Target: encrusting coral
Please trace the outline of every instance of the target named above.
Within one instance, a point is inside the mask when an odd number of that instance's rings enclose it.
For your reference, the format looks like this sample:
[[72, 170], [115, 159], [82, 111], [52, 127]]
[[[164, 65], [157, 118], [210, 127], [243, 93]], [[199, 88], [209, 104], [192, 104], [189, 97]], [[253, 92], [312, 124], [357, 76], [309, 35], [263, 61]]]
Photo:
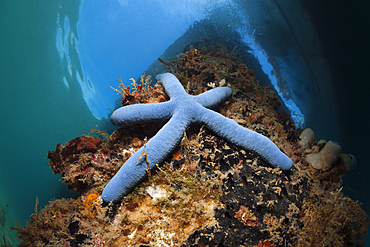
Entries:
[[[344, 196], [341, 185], [341, 179], [354, 165], [354, 156], [340, 154], [327, 171], [316, 169], [306, 161], [307, 155], [320, 153], [327, 141], [314, 142], [311, 133], [305, 145], [299, 145], [301, 130], [297, 129], [286, 112], [278, 110], [280, 103], [271, 88], [259, 86], [253, 72], [222, 47], [212, 46], [200, 50], [192, 49], [180, 56], [178, 60], [162, 62], [179, 80], [189, 94], [199, 95], [218, 86], [229, 85], [234, 94], [217, 110], [224, 116], [239, 124], [269, 138], [293, 161], [294, 166], [288, 171], [273, 167], [257, 153], [229, 141], [217, 132], [211, 130], [199, 123], [192, 124], [169, 156], [128, 194], [116, 202], [103, 207], [102, 191], [106, 185], [131, 156], [141, 148], [148, 147], [150, 141], [163, 126], [163, 122], [134, 124], [117, 130], [103, 141], [91, 136], [77, 137], [65, 145], [58, 144], [55, 151], [48, 151], [49, 164], [55, 173], [62, 174], [62, 179], [71, 189], [82, 193], [75, 199], [52, 200], [45, 208], [31, 216], [31, 220], [26, 226], [14, 228], [21, 240], [21, 246], [210, 246], [363, 246], [362, 236], [366, 235], [370, 219], [358, 202]], [[130, 107], [135, 104], [153, 102], [170, 102], [160, 82], [153, 86], [149, 86], [149, 76], [144, 75], [139, 86], [135, 81], [134, 92], [121, 85], [122, 105]]]

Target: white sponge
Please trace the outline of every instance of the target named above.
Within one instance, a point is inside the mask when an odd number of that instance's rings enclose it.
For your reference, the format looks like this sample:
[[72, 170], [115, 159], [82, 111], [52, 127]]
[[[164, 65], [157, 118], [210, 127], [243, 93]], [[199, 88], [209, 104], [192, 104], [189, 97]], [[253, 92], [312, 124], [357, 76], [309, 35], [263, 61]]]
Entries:
[[339, 157], [343, 163], [344, 167], [344, 173], [347, 173], [355, 167], [357, 162], [355, 156], [351, 154], [340, 154]]
[[325, 145], [322, 150], [318, 153], [312, 154], [308, 154], [305, 159], [310, 165], [316, 169], [324, 171], [328, 171], [337, 159], [340, 153], [341, 149], [341, 148], [339, 144], [335, 142], [330, 141], [325, 144]]
[[308, 148], [312, 143], [315, 137], [315, 134], [313, 130], [309, 128], [305, 128], [302, 132], [299, 137], [300, 141], [298, 143], [302, 148], [303, 149]]

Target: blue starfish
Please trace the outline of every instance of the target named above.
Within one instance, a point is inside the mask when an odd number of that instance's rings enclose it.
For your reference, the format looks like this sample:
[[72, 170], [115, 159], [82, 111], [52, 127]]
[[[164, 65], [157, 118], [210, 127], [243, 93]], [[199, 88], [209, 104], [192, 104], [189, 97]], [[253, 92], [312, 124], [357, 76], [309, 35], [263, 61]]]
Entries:
[[[238, 125], [235, 121], [207, 108], [213, 108], [231, 96], [232, 92], [231, 88], [227, 87], [218, 87], [205, 92], [199, 95], [194, 96], [187, 94], [180, 82], [173, 74], [167, 73], [156, 75], [156, 79], [161, 81], [164, 88], [170, 99], [169, 101], [160, 103], [140, 104], [125, 106], [118, 109], [112, 114], [111, 119], [112, 123], [119, 126], [127, 126], [134, 123], [139, 123], [160, 120], [169, 120], [159, 131], [155, 136], [151, 138], [148, 142], [130, 157], [106, 186], [101, 196], [105, 202], [118, 201], [140, 182], [146, 175], [146, 170], [148, 166], [147, 162], [148, 160], [150, 168], [162, 162], [166, 157], [177, 145], [181, 139], [186, 129], [191, 123], [196, 122], [204, 123], [209, 128], [220, 136], [237, 145], [245, 149], [250, 150], [258, 154], [271, 165], [286, 170], [290, 169], [293, 164], [290, 158], [280, 151], [278, 147], [270, 140], [266, 137], [253, 131]], [[146, 150], [146, 157], [143, 155]]]

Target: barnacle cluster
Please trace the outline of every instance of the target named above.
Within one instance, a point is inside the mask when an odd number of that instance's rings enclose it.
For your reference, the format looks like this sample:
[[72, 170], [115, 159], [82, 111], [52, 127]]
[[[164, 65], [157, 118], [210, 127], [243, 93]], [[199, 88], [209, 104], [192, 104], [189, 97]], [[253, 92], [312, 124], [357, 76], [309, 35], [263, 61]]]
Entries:
[[[233, 90], [233, 97], [218, 110], [224, 115], [247, 127], [268, 137], [294, 161], [294, 169], [285, 173], [278, 168], [272, 168], [255, 154], [229, 143], [201, 125], [193, 125], [187, 130], [181, 143], [166, 160], [129, 194], [116, 204], [103, 205], [101, 197], [102, 189], [129, 157], [157, 132], [162, 123], [139, 124], [117, 130], [103, 140], [89, 136], [76, 137], [65, 145], [58, 144], [55, 151], [48, 151], [49, 165], [55, 173], [62, 175], [62, 181], [68, 184], [69, 188], [81, 194], [75, 199], [52, 200], [43, 210], [34, 213], [26, 226], [14, 228], [21, 240], [21, 246], [259, 246], [363, 246], [362, 236], [366, 235], [370, 220], [360, 204], [343, 195], [340, 181], [346, 170], [338, 163], [333, 164], [328, 171], [312, 170], [305, 160], [305, 155], [321, 151], [323, 143], [315, 142], [302, 146], [299, 137], [302, 131], [296, 128], [288, 113], [278, 109], [280, 102], [271, 87], [260, 87], [253, 71], [247, 68], [233, 53], [218, 45], [190, 50], [180, 55], [178, 59], [171, 61], [160, 60], [181, 82], [190, 94], [198, 94], [221, 84], [228, 84]], [[139, 86], [132, 78], [132, 91], [122, 83], [116, 91], [122, 95], [122, 105], [169, 100], [159, 82], [152, 88], [149, 76], [142, 75]]]

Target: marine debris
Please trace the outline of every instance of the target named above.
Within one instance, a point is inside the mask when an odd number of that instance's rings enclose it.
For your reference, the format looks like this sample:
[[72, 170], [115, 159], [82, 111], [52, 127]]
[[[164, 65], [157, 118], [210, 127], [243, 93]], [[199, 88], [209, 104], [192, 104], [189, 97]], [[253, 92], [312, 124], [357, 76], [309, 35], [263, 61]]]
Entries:
[[[215, 87], [227, 85], [232, 88], [233, 95], [216, 110], [244, 127], [266, 136], [293, 161], [294, 166], [288, 171], [272, 167], [258, 154], [230, 142], [200, 123], [189, 126], [180, 142], [163, 162], [148, 172], [148, 176], [129, 193], [114, 203], [103, 203], [102, 190], [126, 161], [141, 148], [145, 147], [162, 126], [164, 122], [135, 124], [117, 130], [104, 141], [88, 136], [77, 137], [64, 145], [58, 144], [55, 151], [48, 151], [49, 164], [55, 173], [62, 175], [62, 180], [72, 189], [81, 193], [76, 199], [53, 200], [40, 211], [33, 214], [29, 223], [16, 229], [22, 246], [220, 246], [363, 246], [362, 237], [368, 232], [369, 218], [359, 202], [351, 200], [343, 194], [341, 178], [354, 166], [353, 156], [341, 154], [336, 156], [325, 169], [316, 169], [320, 166], [310, 164], [306, 159], [312, 154], [324, 154], [327, 141], [314, 141], [313, 132], [297, 129], [287, 113], [278, 109], [280, 102], [271, 87], [260, 87], [253, 72], [233, 54], [218, 46], [203, 48], [191, 49], [172, 61], [162, 61], [171, 73], [175, 75], [189, 94], [198, 95]], [[122, 94], [123, 105], [153, 102], [164, 102], [170, 100], [159, 81], [154, 87], [148, 85], [148, 76], [143, 75], [140, 88], [135, 81], [134, 92], [122, 85], [117, 91]]]

